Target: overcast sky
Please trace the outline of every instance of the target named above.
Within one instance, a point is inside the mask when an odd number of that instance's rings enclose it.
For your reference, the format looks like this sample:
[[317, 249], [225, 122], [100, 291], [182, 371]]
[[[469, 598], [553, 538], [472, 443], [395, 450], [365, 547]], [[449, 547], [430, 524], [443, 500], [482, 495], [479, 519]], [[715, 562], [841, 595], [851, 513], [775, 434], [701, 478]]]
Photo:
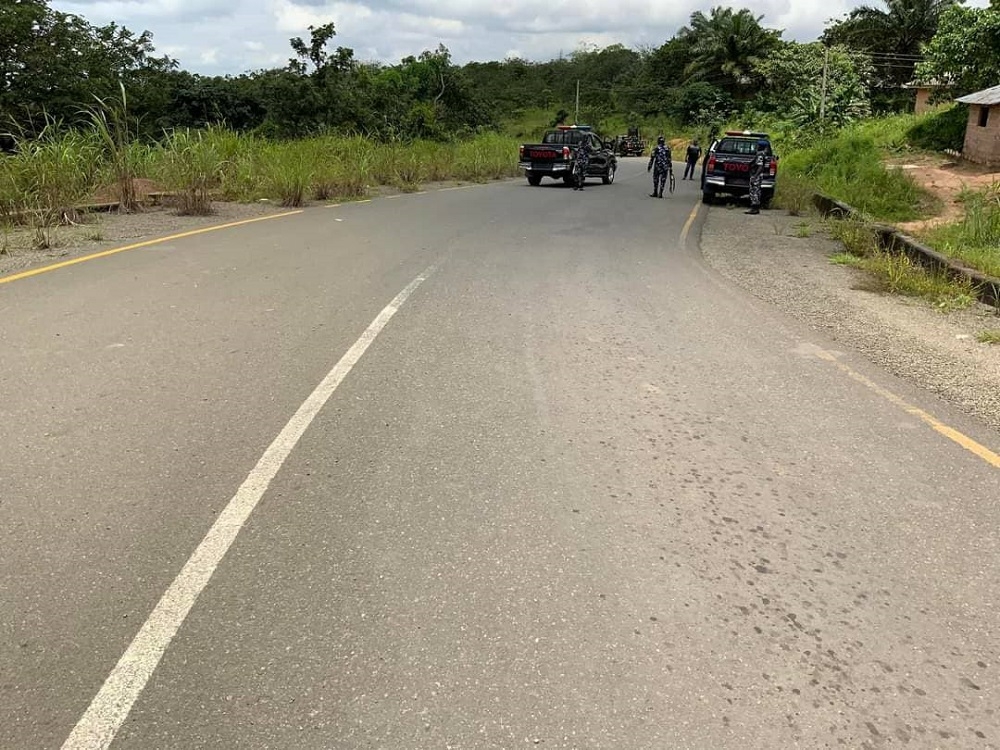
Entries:
[[[292, 54], [287, 40], [297, 35], [308, 39], [307, 26], [334, 21], [338, 34], [332, 45], [354, 48], [357, 59], [392, 62], [444, 43], [457, 63], [519, 56], [532, 60], [547, 60], [587, 44], [660, 45], [685, 24], [693, 11], [725, 3], [699, 0], [407, 0], [359, 0], [353, 3], [322, 0], [53, 0], [50, 5], [60, 11], [75, 13], [98, 25], [114, 21], [135, 31], [151, 30], [158, 51], [178, 59], [184, 69], [205, 74], [235, 74], [284, 64]], [[818, 37], [828, 19], [838, 17], [861, 2], [846, 0], [750, 0], [741, 5], [764, 17], [764, 25], [785, 30], [784, 38], [808, 41]], [[988, 5], [988, 0], [971, 0], [970, 5]]]

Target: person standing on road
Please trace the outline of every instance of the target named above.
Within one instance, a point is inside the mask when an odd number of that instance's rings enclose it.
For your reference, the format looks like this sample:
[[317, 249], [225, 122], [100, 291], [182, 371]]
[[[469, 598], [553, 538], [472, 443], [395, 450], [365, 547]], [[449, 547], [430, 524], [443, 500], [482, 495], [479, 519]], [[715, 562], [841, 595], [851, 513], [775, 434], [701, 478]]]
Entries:
[[691, 144], [687, 147], [686, 158], [686, 165], [684, 175], [682, 179], [694, 179], [695, 168], [701, 155], [701, 148], [698, 139], [694, 139]]
[[590, 144], [589, 137], [584, 136], [580, 141], [576, 148], [574, 171], [574, 190], [584, 190], [584, 184], [590, 159]]
[[749, 187], [750, 209], [744, 213], [751, 215], [756, 215], [760, 213], [762, 186], [764, 172], [767, 162], [767, 157], [766, 152], [769, 145], [767, 140], [759, 140], [757, 143], [756, 153], [752, 165], [751, 164]]
[[653, 192], [649, 197], [663, 198], [663, 189], [672, 170], [672, 157], [670, 149], [666, 144], [664, 136], [659, 136], [657, 140], [657, 146], [653, 149], [646, 172], [653, 171]]

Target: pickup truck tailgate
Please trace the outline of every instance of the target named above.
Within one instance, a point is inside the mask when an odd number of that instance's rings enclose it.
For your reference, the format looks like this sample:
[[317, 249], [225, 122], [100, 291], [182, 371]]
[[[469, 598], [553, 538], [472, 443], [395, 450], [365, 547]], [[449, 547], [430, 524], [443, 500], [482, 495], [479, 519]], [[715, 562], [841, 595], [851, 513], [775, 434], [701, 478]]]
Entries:
[[522, 156], [522, 161], [541, 162], [566, 161], [562, 145], [535, 145], [529, 144], [524, 146]]
[[736, 186], [748, 186], [749, 182], [751, 167], [754, 160], [753, 156], [719, 154], [715, 156], [714, 166], [709, 177], [722, 178], [726, 184]]

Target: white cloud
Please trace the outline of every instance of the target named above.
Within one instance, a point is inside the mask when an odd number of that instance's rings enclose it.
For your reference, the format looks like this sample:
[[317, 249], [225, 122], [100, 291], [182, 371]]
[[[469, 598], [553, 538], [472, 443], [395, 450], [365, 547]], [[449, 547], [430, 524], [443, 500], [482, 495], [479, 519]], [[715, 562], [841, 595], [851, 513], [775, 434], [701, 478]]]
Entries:
[[[159, 51], [177, 57], [185, 69], [208, 74], [237, 73], [284, 63], [292, 54], [288, 40], [294, 36], [308, 37], [307, 26], [335, 22], [338, 33], [332, 44], [353, 48], [358, 58], [392, 62], [445, 43], [456, 62], [502, 59], [514, 55], [541, 61], [575, 50], [581, 43], [658, 46], [675, 34], [695, 10], [708, 11], [718, 0], [412, 0], [259, 0], [255, 4], [221, 0], [52, 0], [54, 9], [80, 14], [94, 23], [117, 22], [135, 31], [150, 30]], [[827, 21], [862, 3], [857, 0], [752, 0], [739, 4], [764, 17], [764, 25], [784, 29], [786, 39], [812, 40], [821, 33]], [[969, 5], [986, 6], [989, 0], [970, 0]]]

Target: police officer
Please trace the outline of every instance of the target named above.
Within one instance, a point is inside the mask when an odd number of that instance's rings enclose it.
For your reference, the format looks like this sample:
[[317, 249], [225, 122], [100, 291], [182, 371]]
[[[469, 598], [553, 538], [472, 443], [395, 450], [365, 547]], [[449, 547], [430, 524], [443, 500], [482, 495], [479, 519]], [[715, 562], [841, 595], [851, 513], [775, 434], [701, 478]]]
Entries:
[[760, 213], [762, 186], [763, 177], [768, 161], [766, 152], [769, 146], [768, 141], [762, 139], [757, 142], [757, 146], [754, 160], [751, 166], [749, 186], [750, 209], [744, 213], [750, 215], [756, 215]]
[[653, 171], [653, 192], [650, 197], [663, 198], [663, 189], [672, 170], [672, 158], [670, 149], [666, 144], [664, 136], [659, 136], [657, 140], [657, 146], [653, 149], [646, 172]]
[[698, 139], [694, 139], [692, 143], [687, 147], [686, 156], [686, 165], [684, 175], [681, 179], [694, 179], [695, 168], [701, 155], [701, 148]]
[[575, 156], [574, 177], [574, 190], [584, 190], [584, 184], [590, 159], [590, 143], [589, 136], [585, 135], [578, 144]]

